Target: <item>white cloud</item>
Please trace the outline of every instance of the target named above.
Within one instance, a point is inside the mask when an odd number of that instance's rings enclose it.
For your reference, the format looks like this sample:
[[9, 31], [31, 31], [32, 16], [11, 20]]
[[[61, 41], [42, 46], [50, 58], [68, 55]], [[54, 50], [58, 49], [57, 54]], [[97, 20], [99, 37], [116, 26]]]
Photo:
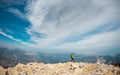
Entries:
[[0, 30], [0, 34], [1, 34], [10, 39], [20, 43], [23, 44], [27, 45], [28, 44], [24, 42], [11, 36], [12, 35], [9, 35], [1, 31]]
[[86, 38], [86, 39], [75, 42], [71, 43], [73, 44], [69, 43], [66, 43], [62, 45], [60, 45], [62, 46], [58, 48], [67, 48], [68, 46], [68, 49], [73, 48], [74, 49], [78, 49], [76, 48], [84, 50], [85, 49], [102, 49], [106, 48], [107, 49], [113, 47], [119, 48], [117, 47], [119, 47], [120, 37], [120, 33], [119, 35], [120, 31], [120, 30], [116, 30], [118, 31], [105, 32], [100, 34], [96, 34], [91, 36], [91, 35]]
[[[108, 23], [113, 21], [116, 19], [120, 18], [120, 12], [118, 2], [120, 1], [116, 0], [102, 0], [98, 1], [94, 0], [66, 0], [62, 0], [58, 1], [54, 0], [31, 0], [28, 4], [27, 8], [26, 6], [27, 16], [28, 20], [31, 22], [31, 26], [26, 30], [29, 35], [30, 33], [31, 39], [31, 40], [37, 43], [38, 44], [33, 45], [34, 47], [41, 48], [68, 48], [66, 47], [73, 48], [82, 48], [89, 49], [89, 47], [95, 48], [98, 47], [103, 48], [103, 45], [108, 46], [112, 46], [110, 45], [114, 44], [114, 41], [111, 42], [111, 38], [112, 40], [116, 40], [115, 42], [120, 39], [116, 37], [119, 37], [120, 37], [120, 35], [118, 36], [118, 32], [120, 31], [107, 32], [111, 25], [107, 24]], [[98, 29], [101, 30], [100, 27], [103, 27], [106, 26], [106, 28], [102, 33], [98, 34], [92, 33], [95, 34], [86, 36], [91, 38], [86, 38], [82, 40], [78, 40], [77, 42], [71, 43], [68, 42], [67, 44], [61, 42], [72, 37], [83, 36], [81, 35], [86, 34], [93, 31], [94, 30]], [[39, 35], [42, 35], [43, 33], [43, 37], [33, 36], [35, 32], [36, 33]], [[91, 43], [92, 41], [92, 45]], [[60, 44], [62, 45], [59, 45]]]
[[18, 17], [22, 19], [26, 19], [26, 16], [19, 10], [15, 8], [9, 8], [8, 11], [14, 14]]

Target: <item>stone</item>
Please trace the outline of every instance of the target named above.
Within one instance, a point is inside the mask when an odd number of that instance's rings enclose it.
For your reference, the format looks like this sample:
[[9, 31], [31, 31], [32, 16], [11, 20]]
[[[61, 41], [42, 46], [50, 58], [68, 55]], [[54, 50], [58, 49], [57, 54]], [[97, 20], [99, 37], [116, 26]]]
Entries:
[[0, 66], [0, 75], [6, 75], [6, 72], [4, 68]]
[[22, 64], [19, 63], [19, 64], [12, 68], [5, 69], [2, 67], [0, 67], [0, 75], [120, 75], [120, 67], [118, 67], [114, 66], [101, 63], [102, 64], [98, 63], [100, 64], [96, 63], [92, 63], [74, 62], [61, 63], [55, 64], [48, 64], [33, 62], [27, 64], [26, 65]]

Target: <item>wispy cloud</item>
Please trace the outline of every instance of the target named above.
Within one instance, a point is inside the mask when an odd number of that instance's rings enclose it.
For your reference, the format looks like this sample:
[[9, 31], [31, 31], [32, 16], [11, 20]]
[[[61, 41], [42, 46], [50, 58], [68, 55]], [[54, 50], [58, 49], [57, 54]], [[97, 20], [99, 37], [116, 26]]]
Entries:
[[120, 39], [119, 41], [120, 36], [119, 32], [120, 34], [120, 30], [116, 30], [118, 31], [104, 32], [106, 33], [97, 34], [90, 36], [86, 36], [88, 37], [84, 39], [79, 41], [70, 43], [66, 43], [62, 45], [60, 45], [62, 46], [58, 48], [66, 48], [71, 49], [69, 48], [77, 49], [77, 48], [82, 50], [87, 49], [97, 50], [95, 49], [100, 50], [104, 50], [112, 48], [120, 48], [119, 45]]
[[12, 5], [24, 5], [26, 1], [27, 0], [16, 0], [18, 1], [14, 0], [0, 0], [0, 8], [4, 8], [8, 7]]
[[9, 35], [5, 33], [1, 30], [0, 33], [1, 34], [6, 37], [17, 42], [22, 43], [20, 44], [25, 44], [26, 46], [27, 42], [26, 44], [25, 42], [15, 38], [10, 35]]
[[[31, 36], [31, 40], [37, 43], [37, 47], [42, 48], [65, 48], [69, 47], [69, 49], [71, 49], [78, 48], [78, 49], [82, 48], [89, 49], [91, 46], [91, 48], [95, 48], [100, 47], [99, 49], [103, 48], [105, 44], [105, 46], [109, 47], [116, 42], [116, 45], [120, 39], [117, 37], [120, 37], [119, 32], [119, 30], [112, 31], [108, 32], [108, 30], [113, 28], [116, 24], [112, 26], [109, 23], [120, 18], [120, 10], [118, 10], [119, 8], [119, 0], [105, 0], [107, 1], [102, 0], [98, 1], [94, 0], [73, 0], [75, 1], [69, 0], [62, 0], [58, 1], [52, 0], [33, 0], [29, 2], [27, 8], [26, 6], [27, 16], [28, 20], [31, 22], [31, 26], [26, 30], [29, 35]], [[86, 35], [81, 41], [81, 39], [73, 43], [69, 41], [63, 42], [64, 41], [71, 38], [73, 39], [80, 38], [84, 35]], [[33, 34], [37, 33], [37, 35], [42, 35], [42, 37], [38, 37]], [[103, 27], [107, 27], [103, 29], [102, 30]], [[116, 40], [116, 41], [112, 41], [114, 40]], [[98, 32], [100, 33], [95, 33]], [[90, 33], [92, 34], [87, 34]]]
[[15, 8], [9, 8], [8, 11], [12, 13], [18, 17], [22, 19], [26, 19], [25, 13], [24, 15], [20, 10], [19, 10]]

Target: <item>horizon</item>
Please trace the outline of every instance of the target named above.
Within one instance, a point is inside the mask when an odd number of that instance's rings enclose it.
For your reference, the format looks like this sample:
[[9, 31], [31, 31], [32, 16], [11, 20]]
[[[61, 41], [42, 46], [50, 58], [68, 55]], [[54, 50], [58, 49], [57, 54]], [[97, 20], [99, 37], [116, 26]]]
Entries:
[[112, 55], [120, 53], [120, 11], [119, 9], [120, 5], [120, 1], [118, 0], [102, 0], [98, 1], [94, 0], [73, 0], [75, 1], [69, 0], [62, 0], [58, 1], [54, 0], [43, 0], [45, 1], [39, 0], [17, 0], [19, 1], [13, 0], [0, 0], [0, 48], [14, 49], [18, 49], [28, 51], [37, 51], [46, 52], [51, 53], [49, 52], [58, 53], [73, 52], [81, 54], [107, 54]]

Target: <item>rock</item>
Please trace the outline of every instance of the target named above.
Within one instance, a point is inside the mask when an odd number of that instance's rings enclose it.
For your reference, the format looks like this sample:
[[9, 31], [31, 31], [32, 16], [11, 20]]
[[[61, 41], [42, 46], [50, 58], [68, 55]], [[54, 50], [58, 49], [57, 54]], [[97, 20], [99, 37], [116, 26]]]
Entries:
[[103, 64], [91, 63], [85, 63], [79, 62], [81, 63], [71, 62], [64, 63], [52, 64], [46, 64], [34, 62], [33, 62], [26, 64], [27, 65], [21, 64], [19, 62], [19, 64], [12, 68], [5, 69], [2, 67], [0, 67], [0, 75], [120, 75], [120, 67], [118, 67], [110, 65], [105, 64], [101, 63]]
[[0, 66], [0, 75], [7, 75], [5, 74], [6, 72], [4, 68]]
[[18, 75], [18, 72], [16, 68], [8, 68], [6, 73], [9, 75]]

